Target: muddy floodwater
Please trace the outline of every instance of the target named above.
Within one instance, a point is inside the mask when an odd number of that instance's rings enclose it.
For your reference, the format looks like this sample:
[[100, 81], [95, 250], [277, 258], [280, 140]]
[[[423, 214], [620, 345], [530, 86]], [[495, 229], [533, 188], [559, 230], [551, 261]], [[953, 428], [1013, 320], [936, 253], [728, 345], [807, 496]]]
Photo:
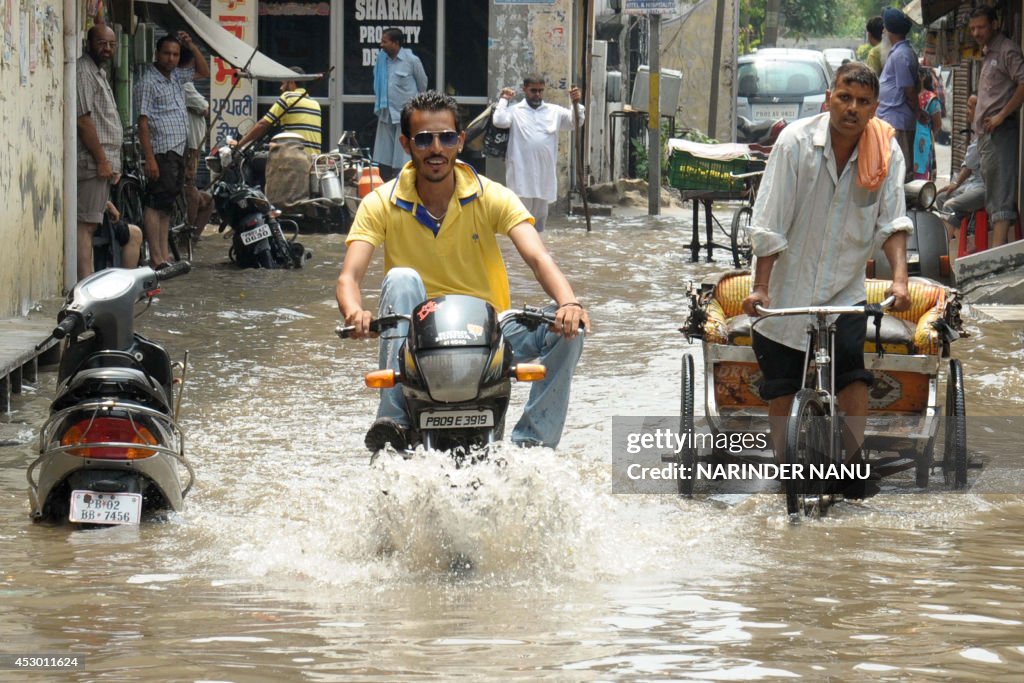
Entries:
[[[999, 493], [944, 494], [939, 474], [935, 493], [883, 494], [861, 503], [840, 503], [824, 520], [788, 524], [782, 496], [765, 494], [719, 499], [612, 494], [612, 417], [678, 414], [680, 357], [686, 350], [697, 354], [697, 414], [704, 406], [700, 349], [677, 332], [687, 312], [686, 285], [728, 269], [727, 261], [691, 264], [681, 217], [595, 218], [594, 233], [559, 218], [544, 236], [595, 323], [575, 379], [565, 435], [559, 450], [502, 448], [505, 466], [454, 471], [440, 455], [371, 467], [362, 443], [377, 401], [361, 380], [377, 359], [374, 343], [338, 341], [333, 286], [344, 251], [342, 235], [304, 236], [316, 256], [301, 272], [241, 272], [226, 263], [228, 243], [213, 235], [202, 239], [192, 274], [169, 282], [137, 327], [179, 356], [192, 351], [182, 419], [198, 480], [183, 513], [137, 527], [73, 530], [29, 521], [25, 476], [56, 380], [49, 372], [17, 402], [4, 430], [18, 443], [0, 447], [0, 654], [70, 654], [85, 658], [83, 668], [58, 674], [0, 671], [0, 680], [132, 681], [701, 680], [1021, 680], [1024, 652], [1024, 477], [1006, 473]], [[971, 338], [953, 344], [964, 365], [968, 415], [1020, 416], [1024, 410], [1022, 325], [981, 318], [966, 321]], [[542, 293], [506, 240], [514, 305], [543, 303]], [[376, 302], [383, 260], [377, 257], [366, 285], [368, 299]], [[511, 419], [517, 418], [527, 389], [516, 387]], [[1024, 458], [1019, 440], [1007, 452]]]

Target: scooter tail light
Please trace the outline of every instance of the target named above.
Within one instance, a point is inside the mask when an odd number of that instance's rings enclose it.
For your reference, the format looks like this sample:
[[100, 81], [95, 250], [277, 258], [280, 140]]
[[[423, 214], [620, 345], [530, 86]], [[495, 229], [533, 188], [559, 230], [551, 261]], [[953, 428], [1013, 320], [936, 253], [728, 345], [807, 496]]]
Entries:
[[397, 375], [393, 369], [387, 369], [369, 372], [364, 376], [366, 386], [372, 389], [382, 389], [391, 388], [395, 386], [397, 382]]
[[88, 446], [67, 450], [69, 454], [83, 458], [130, 460], [148, 458], [156, 453], [152, 449], [121, 445], [102, 445], [106, 444], [122, 444], [157, 445], [158, 441], [147, 428], [124, 418], [109, 417], [86, 418], [74, 424], [62, 435], [60, 443], [66, 447], [81, 444], [92, 444]]
[[520, 363], [515, 366], [514, 371], [514, 375], [517, 381], [528, 382], [545, 380], [546, 376], [546, 367], [540, 364]]

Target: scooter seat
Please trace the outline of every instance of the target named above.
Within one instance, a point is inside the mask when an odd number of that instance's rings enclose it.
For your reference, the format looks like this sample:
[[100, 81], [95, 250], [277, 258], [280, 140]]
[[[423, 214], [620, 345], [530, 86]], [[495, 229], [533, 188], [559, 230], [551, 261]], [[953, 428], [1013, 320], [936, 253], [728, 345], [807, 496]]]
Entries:
[[75, 374], [59, 388], [57, 397], [52, 406], [53, 411], [62, 410], [89, 399], [114, 398], [134, 401], [163, 412], [170, 412], [170, 399], [162, 386], [138, 369], [122, 367], [87, 368]]

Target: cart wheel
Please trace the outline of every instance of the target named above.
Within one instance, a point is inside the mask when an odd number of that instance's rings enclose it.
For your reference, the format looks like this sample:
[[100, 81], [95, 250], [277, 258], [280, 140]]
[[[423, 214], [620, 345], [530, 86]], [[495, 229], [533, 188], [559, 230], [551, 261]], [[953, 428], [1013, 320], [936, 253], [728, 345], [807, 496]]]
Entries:
[[964, 397], [962, 366], [958, 359], [951, 359], [947, 378], [945, 426], [945, 447], [942, 467], [946, 485], [954, 489], [963, 489], [967, 482], [967, 461], [965, 395]]
[[804, 477], [784, 479], [788, 515], [803, 513], [809, 515], [824, 513], [824, 482], [820, 480], [811, 480], [809, 468], [811, 464], [824, 466], [828, 464], [830, 438], [824, 405], [814, 389], [802, 389], [796, 394], [787, 424], [785, 454], [785, 462], [790, 465], [801, 465]]
[[[682, 356], [681, 373], [680, 419], [679, 433], [681, 437], [693, 433], [694, 427], [695, 392], [694, 367], [694, 361], [692, 355], [687, 353]], [[679, 494], [687, 497], [692, 495], [693, 489], [693, 478], [696, 466], [697, 454], [691, 440], [687, 439], [686, 444], [678, 454], [679, 475], [677, 481]]]
[[751, 262], [752, 252], [749, 230], [752, 214], [752, 208], [745, 206], [735, 212], [731, 226], [731, 245], [734, 267], [741, 268], [748, 266]]

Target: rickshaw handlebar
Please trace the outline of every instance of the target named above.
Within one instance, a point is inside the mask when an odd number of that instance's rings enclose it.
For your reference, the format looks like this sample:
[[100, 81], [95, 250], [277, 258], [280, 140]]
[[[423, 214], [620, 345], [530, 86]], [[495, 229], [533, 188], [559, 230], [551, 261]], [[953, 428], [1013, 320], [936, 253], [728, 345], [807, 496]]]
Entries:
[[759, 304], [755, 304], [755, 309], [760, 317], [803, 315], [819, 315], [858, 314], [871, 315], [883, 312], [895, 303], [895, 296], [890, 296], [878, 304], [869, 304], [858, 306], [824, 306], [781, 308], [775, 309], [763, 307]]

